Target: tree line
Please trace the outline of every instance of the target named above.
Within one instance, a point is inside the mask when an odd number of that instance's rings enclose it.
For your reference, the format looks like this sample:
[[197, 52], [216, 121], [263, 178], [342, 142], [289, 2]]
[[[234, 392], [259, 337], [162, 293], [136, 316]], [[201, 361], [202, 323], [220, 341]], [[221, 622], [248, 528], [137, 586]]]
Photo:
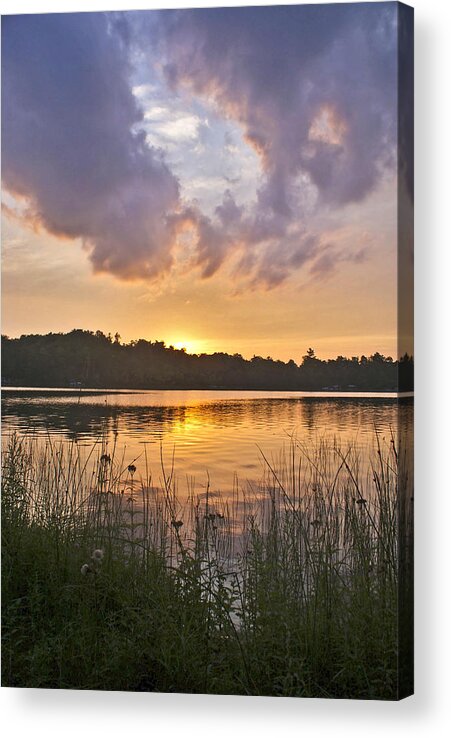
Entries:
[[308, 348], [299, 365], [293, 360], [286, 362], [268, 357], [254, 356], [250, 361], [237, 354], [218, 352], [211, 354], [188, 354], [185, 349], [176, 349], [162, 341], [135, 340], [125, 344], [119, 335], [76, 329], [66, 333], [50, 333], [46, 335], [23, 335], [19, 338], [2, 337], [2, 386], [71, 387], [148, 389], [240, 389], [273, 390], [407, 391], [413, 389], [413, 358], [406, 355], [397, 360], [376, 352], [370, 356], [357, 356], [323, 360], [317, 357], [313, 348]]

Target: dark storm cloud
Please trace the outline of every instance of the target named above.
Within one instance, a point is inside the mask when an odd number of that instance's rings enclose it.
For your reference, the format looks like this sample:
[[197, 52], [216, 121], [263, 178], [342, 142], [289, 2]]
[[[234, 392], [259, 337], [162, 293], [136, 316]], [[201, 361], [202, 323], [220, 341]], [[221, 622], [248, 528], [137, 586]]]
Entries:
[[67, 14], [5, 17], [2, 23], [2, 178], [6, 188], [29, 199], [29, 217], [53, 233], [72, 238], [83, 238], [95, 270], [110, 272], [122, 278], [153, 278], [171, 266], [171, 242], [165, 219], [165, 213], [178, 203], [178, 184], [159, 154], [148, 147], [142, 134], [131, 131], [142, 118], [130, 88], [126, 24], [104, 14]]

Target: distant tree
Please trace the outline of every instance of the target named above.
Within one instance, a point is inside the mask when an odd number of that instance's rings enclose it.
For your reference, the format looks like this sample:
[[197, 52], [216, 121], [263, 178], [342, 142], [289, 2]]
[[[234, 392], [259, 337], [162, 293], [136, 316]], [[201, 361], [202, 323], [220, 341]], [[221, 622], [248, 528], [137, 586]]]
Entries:
[[370, 358], [371, 361], [375, 363], [381, 363], [385, 361], [385, 357], [381, 354], [379, 352], [375, 352]]
[[312, 347], [308, 349], [299, 366], [291, 359], [287, 362], [257, 355], [248, 361], [239, 354], [230, 355], [224, 352], [192, 354], [166, 346], [164, 342], [139, 339], [122, 345], [120, 335], [116, 333], [113, 340], [110, 334], [77, 329], [66, 334], [24, 335], [15, 340], [2, 335], [2, 375], [7, 384], [18, 385], [65, 387], [78, 380], [91, 387], [170, 388], [209, 388], [299, 390], [319, 390], [330, 386], [342, 389], [355, 388], [361, 390], [396, 390], [399, 386], [405, 390], [413, 388], [413, 357], [405, 355], [398, 362], [375, 351], [369, 360], [366, 356], [347, 358], [341, 355], [335, 359], [322, 360], [317, 357]]

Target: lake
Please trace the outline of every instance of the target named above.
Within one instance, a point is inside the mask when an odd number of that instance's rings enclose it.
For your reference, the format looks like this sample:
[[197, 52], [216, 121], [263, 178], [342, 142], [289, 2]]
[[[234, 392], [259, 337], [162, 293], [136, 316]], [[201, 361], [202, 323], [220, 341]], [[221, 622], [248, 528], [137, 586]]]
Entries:
[[391, 434], [412, 426], [413, 398], [405, 398], [399, 401], [394, 393], [331, 393], [200, 390], [177, 391], [75, 390], [9, 388], [2, 391], [2, 434], [5, 438], [12, 432], [35, 438], [38, 444], [46, 442], [48, 438], [65, 442], [74, 442], [82, 448], [107, 440], [109, 450], [114, 446], [126, 464], [135, 463], [138, 474], [144, 475], [148, 465], [157, 484], [161, 476], [161, 453], [167, 469], [173, 464], [180, 490], [190, 486], [199, 494], [208, 487], [226, 494], [236, 485], [259, 483], [266, 468], [263, 456], [276, 464], [282, 453], [290, 448], [291, 439], [295, 439], [307, 449], [316, 447], [320, 438], [339, 443], [343, 449], [353, 443], [366, 466], [374, 454], [376, 432], [383, 443], [390, 443]]

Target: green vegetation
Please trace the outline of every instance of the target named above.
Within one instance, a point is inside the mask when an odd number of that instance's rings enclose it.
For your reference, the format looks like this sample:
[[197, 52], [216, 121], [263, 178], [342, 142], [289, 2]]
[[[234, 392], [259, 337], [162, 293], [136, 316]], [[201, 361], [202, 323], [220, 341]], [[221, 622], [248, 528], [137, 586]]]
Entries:
[[120, 336], [105, 335], [100, 331], [74, 330], [67, 334], [25, 335], [16, 340], [2, 336], [2, 385], [56, 387], [81, 386], [94, 388], [165, 389], [211, 389], [320, 390], [325, 389], [378, 391], [382, 390], [405, 391], [413, 389], [413, 359], [406, 355], [398, 362], [377, 352], [369, 357], [364, 356], [348, 358], [340, 356], [333, 360], [324, 361], [317, 358], [313, 349], [308, 349], [299, 366], [292, 360], [286, 362], [256, 356], [246, 361], [241, 355], [222, 353], [192, 355], [165, 345], [163, 341], [134, 340], [128, 344], [121, 343]]
[[386, 699], [395, 699], [404, 692], [399, 685], [398, 620], [398, 565], [409, 550], [405, 535], [397, 532], [407, 508], [399, 505], [400, 459], [394, 443], [387, 449], [376, 448], [374, 468], [366, 474], [360, 469], [357, 449], [341, 449], [324, 441], [310, 454], [296, 444], [277, 464], [267, 463], [267, 475], [258, 491], [236, 492], [229, 500], [207, 495], [199, 499], [191, 492], [182, 505], [172, 472], [164, 470], [164, 488], [153, 486], [149, 471], [98, 444], [83, 456], [75, 444], [37, 446], [13, 436], [4, 451], [2, 510], [3, 542], [3, 686]]

